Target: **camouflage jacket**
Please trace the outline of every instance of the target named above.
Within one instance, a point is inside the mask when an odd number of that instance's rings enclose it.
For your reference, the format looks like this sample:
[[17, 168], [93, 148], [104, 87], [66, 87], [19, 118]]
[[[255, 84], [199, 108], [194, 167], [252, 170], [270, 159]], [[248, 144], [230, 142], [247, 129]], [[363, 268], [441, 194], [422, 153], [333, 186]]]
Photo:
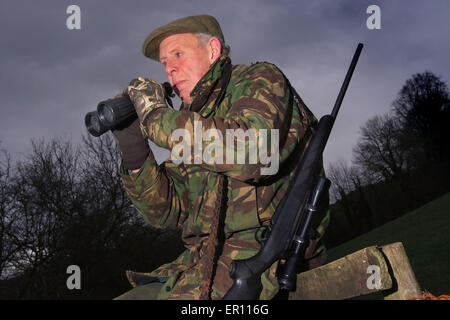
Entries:
[[[255, 63], [250, 66], [234, 65], [224, 98], [219, 105], [214, 105], [221, 89], [222, 74], [226, 65], [231, 63], [229, 57], [221, 56], [191, 92], [192, 104], [183, 104], [179, 110], [168, 108], [159, 108], [152, 111], [144, 125], [149, 138], [158, 145], [173, 151], [179, 141], [170, 136], [178, 128], [185, 128], [183, 141], [192, 153], [182, 154], [184, 161], [180, 163], [170, 158], [159, 166], [151, 153], [139, 172], [130, 176], [122, 166], [122, 180], [126, 191], [138, 211], [150, 225], [159, 228], [182, 228], [182, 237], [186, 250], [174, 261], [145, 274], [166, 283], [157, 298], [164, 299], [198, 299], [200, 295], [199, 288], [202, 266], [205, 262], [205, 247], [214, 213], [219, 205], [223, 210], [222, 239], [212, 281], [211, 298], [220, 300], [233, 284], [228, 272], [232, 260], [249, 258], [258, 252], [260, 245], [254, 236], [267, 226], [277, 206], [284, 195], [298, 160], [309, 141], [310, 135], [308, 128], [316, 119], [303, 103], [297, 103], [285, 78], [278, 68], [269, 63]], [[195, 148], [206, 151], [214, 139], [204, 139], [209, 129], [215, 129], [225, 137], [228, 129], [254, 129], [259, 132], [265, 128], [269, 134], [267, 141], [277, 139], [279, 150], [279, 169], [273, 174], [261, 175], [261, 169], [268, 168], [271, 164], [253, 163], [249, 161], [248, 138], [245, 142], [245, 163], [221, 161], [206, 162], [196, 157]], [[260, 299], [270, 299], [278, 292], [278, 286], [275, 274], [278, 262], [262, 275], [263, 290]], [[226, 185], [221, 185], [219, 177], [224, 176], [228, 179]], [[200, 141], [195, 135], [200, 133], [204, 135]], [[270, 130], [277, 129], [277, 136]]]

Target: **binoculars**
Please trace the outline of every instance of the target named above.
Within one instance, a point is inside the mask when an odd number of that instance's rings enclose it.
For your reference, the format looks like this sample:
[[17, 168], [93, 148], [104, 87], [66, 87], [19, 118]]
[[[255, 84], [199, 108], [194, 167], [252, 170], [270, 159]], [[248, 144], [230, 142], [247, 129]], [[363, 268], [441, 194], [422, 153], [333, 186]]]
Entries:
[[[87, 113], [85, 117], [85, 124], [89, 133], [95, 137], [98, 137], [110, 130], [123, 128], [130, 124], [137, 116], [135, 109], [129, 97], [127, 96], [111, 99], [100, 102], [97, 106], [97, 110]], [[174, 96], [172, 88], [168, 82], [163, 82], [163, 86], [165, 90], [167, 103], [172, 106], [170, 98]]]

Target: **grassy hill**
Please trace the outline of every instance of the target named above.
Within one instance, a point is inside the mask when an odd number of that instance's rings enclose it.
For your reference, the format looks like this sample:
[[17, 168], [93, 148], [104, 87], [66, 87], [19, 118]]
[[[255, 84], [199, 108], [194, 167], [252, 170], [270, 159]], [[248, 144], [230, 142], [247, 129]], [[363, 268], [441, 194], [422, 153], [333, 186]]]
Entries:
[[354, 239], [330, 250], [328, 253], [328, 262], [332, 261], [368, 246], [377, 245], [386, 245], [395, 242], [402, 242], [409, 258], [417, 279], [422, 289], [427, 290], [437, 296], [443, 294], [450, 294], [450, 193], [449, 193], [419, 208]]

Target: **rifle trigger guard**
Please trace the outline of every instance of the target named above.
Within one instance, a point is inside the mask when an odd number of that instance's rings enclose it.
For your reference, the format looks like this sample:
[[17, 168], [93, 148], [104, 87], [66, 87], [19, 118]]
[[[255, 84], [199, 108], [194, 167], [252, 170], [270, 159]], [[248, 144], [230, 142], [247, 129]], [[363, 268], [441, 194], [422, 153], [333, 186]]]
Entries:
[[258, 243], [263, 247], [265, 243], [268, 239], [268, 237], [270, 233], [270, 227], [265, 226], [261, 226], [255, 233], [255, 238]]

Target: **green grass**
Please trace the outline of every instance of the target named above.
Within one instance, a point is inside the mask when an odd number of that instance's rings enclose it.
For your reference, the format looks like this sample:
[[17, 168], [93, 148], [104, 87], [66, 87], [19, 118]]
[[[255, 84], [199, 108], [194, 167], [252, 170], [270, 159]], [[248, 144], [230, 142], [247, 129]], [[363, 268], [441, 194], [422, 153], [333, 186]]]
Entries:
[[419, 208], [350, 241], [328, 251], [328, 263], [351, 253], [366, 247], [376, 245], [382, 246], [395, 242], [402, 242], [420, 286], [423, 290], [427, 290], [436, 296], [443, 294], [450, 294], [450, 193], [449, 193]]

